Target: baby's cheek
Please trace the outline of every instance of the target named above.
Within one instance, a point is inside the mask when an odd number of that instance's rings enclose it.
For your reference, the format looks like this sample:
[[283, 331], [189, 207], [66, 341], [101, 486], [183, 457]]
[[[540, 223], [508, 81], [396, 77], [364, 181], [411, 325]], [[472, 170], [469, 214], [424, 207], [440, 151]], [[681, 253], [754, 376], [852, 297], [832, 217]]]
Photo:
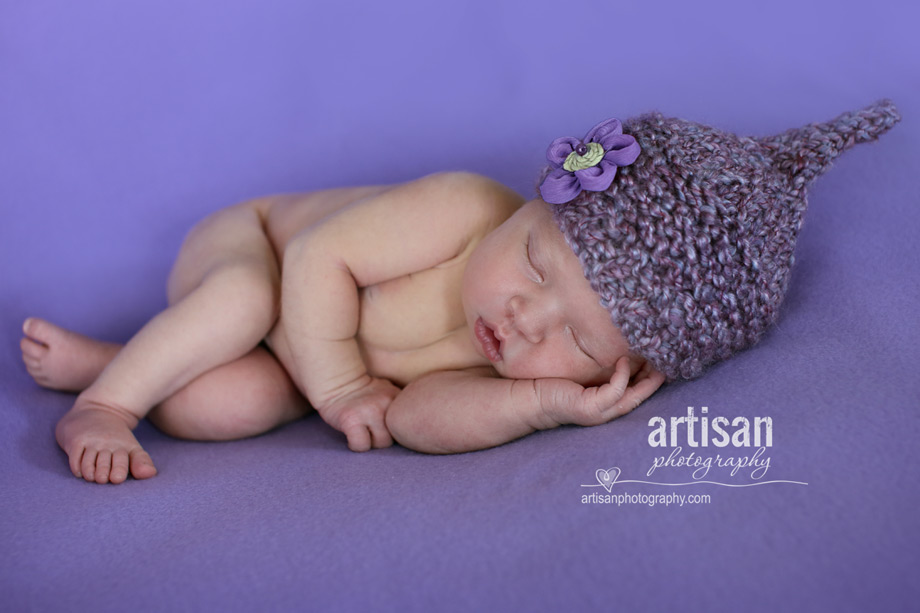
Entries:
[[516, 362], [509, 371], [515, 373], [508, 378], [525, 379], [552, 378], [559, 378], [582, 382], [578, 379], [584, 379], [592, 373], [585, 373], [585, 365], [580, 363], [573, 357], [557, 351], [537, 351]]
[[588, 387], [599, 386], [609, 382], [612, 377], [614, 370], [613, 368], [606, 369], [602, 369], [599, 367], [595, 367], [591, 369], [587, 369], [578, 379], [571, 379], [583, 386]]
[[609, 382], [615, 369], [615, 365], [605, 369], [592, 359], [579, 352], [573, 352], [573, 354], [564, 353], [553, 357], [549, 367], [557, 373], [549, 376], [567, 379], [586, 387], [598, 386]]

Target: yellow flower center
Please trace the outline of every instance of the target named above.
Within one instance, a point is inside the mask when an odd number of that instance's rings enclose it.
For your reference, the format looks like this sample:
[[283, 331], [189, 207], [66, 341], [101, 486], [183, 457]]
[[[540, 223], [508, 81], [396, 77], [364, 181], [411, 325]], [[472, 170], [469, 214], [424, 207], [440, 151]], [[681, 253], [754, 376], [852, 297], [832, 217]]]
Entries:
[[605, 152], [602, 146], [596, 142], [587, 143], [587, 150], [584, 155], [580, 155], [575, 151], [571, 152], [564, 161], [563, 167], [566, 171], [571, 172], [588, 168], [595, 166], [603, 159]]

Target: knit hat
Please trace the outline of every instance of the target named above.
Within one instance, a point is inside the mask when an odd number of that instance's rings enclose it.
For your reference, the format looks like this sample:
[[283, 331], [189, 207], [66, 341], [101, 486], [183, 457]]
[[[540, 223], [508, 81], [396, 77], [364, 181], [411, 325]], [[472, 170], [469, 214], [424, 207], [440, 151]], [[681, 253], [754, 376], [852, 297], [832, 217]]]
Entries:
[[671, 380], [698, 377], [706, 367], [756, 343], [776, 318], [787, 288], [795, 244], [807, 204], [806, 187], [844, 151], [859, 143], [874, 140], [901, 119], [893, 103], [887, 99], [859, 111], [846, 113], [829, 122], [810, 125], [766, 138], [741, 137], [704, 125], [651, 113], [621, 123], [614, 119], [599, 123], [584, 139], [558, 138], [547, 151], [548, 166], [539, 181], [541, 197], [553, 206], [553, 217], [581, 262], [586, 277], [631, 348]]

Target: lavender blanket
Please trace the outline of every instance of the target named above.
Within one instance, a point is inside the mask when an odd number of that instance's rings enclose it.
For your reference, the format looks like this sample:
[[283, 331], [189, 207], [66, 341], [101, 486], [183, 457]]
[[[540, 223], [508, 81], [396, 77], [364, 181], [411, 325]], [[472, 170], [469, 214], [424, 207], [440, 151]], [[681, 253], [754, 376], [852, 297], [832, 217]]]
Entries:
[[[0, 486], [0, 607], [7, 611], [340, 610], [907, 611], [918, 606], [920, 550], [916, 456], [920, 402], [918, 309], [920, 46], [912, 30], [918, 15], [903, 2], [773, 2], [749, 9], [736, 2], [651, 3], [461, 2], [148, 2], [11, 0], [0, 5]], [[53, 426], [74, 397], [38, 388], [21, 365], [18, 346], [22, 320], [33, 314], [105, 340], [124, 341], [165, 304], [164, 280], [184, 233], [197, 219], [222, 206], [266, 193], [407, 180], [436, 170], [463, 169], [490, 175], [529, 196], [547, 144], [556, 136], [582, 133], [603, 117], [633, 115], [654, 108], [744, 134], [765, 135], [834, 116], [886, 96], [896, 101], [905, 119], [889, 135], [847, 153], [815, 186], [783, 315], [762, 344], [692, 382], [668, 385], [635, 412], [602, 427], [563, 427], [483, 452], [434, 458], [398, 447], [357, 455], [316, 416], [258, 438], [221, 445], [175, 441], [143, 423], [137, 434], [161, 471], [153, 480], [98, 487], [74, 479], [53, 439]]]

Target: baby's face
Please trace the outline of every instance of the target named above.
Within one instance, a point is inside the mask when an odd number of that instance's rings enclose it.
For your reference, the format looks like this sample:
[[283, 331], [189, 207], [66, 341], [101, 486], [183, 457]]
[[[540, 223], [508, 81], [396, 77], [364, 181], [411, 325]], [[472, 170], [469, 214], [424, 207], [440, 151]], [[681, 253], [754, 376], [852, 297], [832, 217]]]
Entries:
[[579, 261], [553, 220], [549, 205], [539, 199], [529, 202], [478, 244], [470, 257], [463, 277], [463, 306], [475, 347], [486, 357], [501, 376], [514, 379], [565, 378], [587, 386], [609, 381], [618, 358], [629, 355], [628, 345], [585, 278]]

